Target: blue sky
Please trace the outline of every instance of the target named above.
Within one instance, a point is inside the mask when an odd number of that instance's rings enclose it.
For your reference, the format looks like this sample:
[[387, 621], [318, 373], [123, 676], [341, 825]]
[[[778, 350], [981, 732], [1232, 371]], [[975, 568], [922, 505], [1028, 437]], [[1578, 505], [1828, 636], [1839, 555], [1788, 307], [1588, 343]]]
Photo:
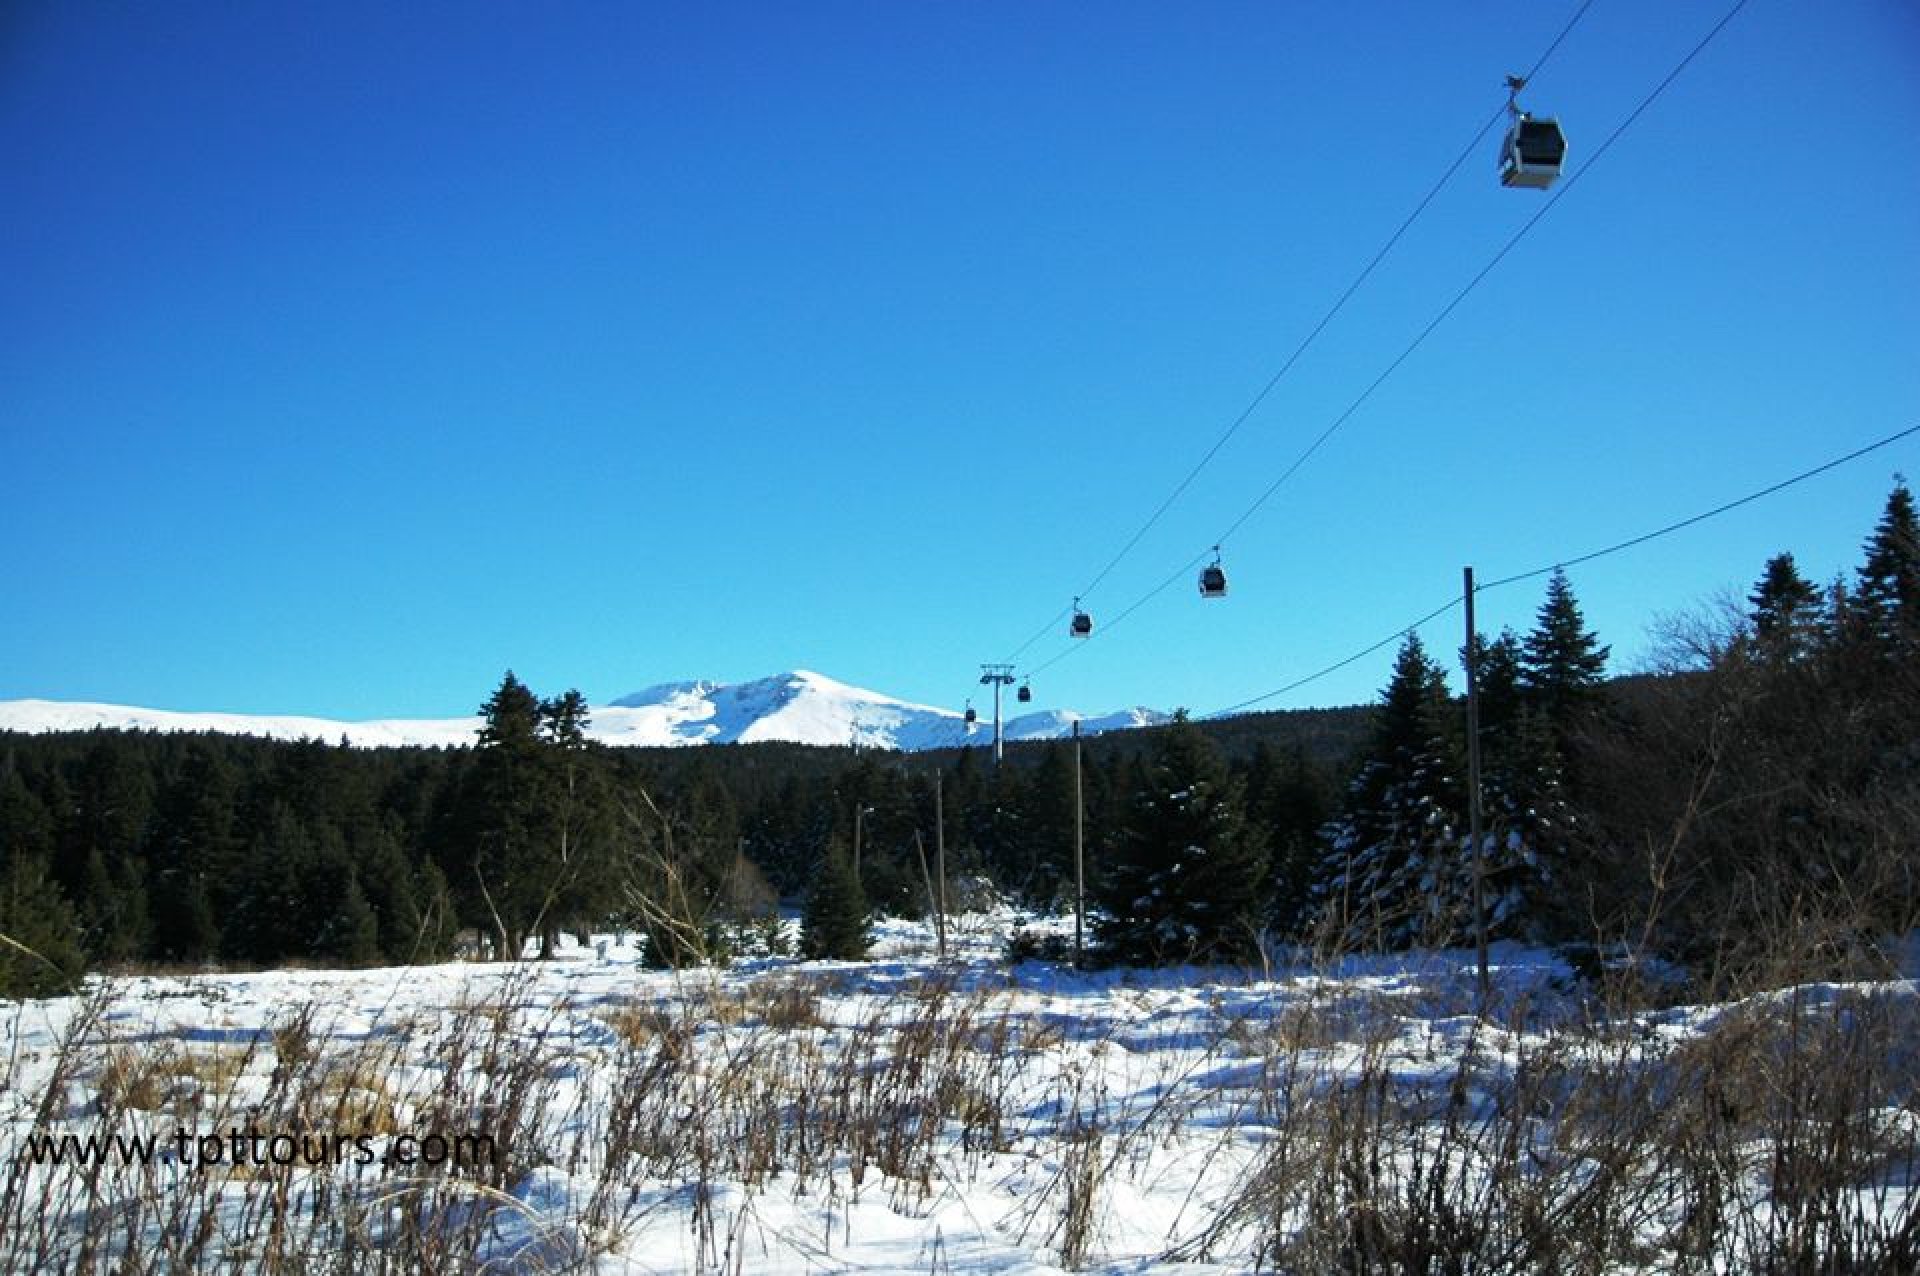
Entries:
[[[1574, 2], [1454, 4], [14, 4], [0, 20], [0, 695], [367, 718], [469, 713], [509, 665], [541, 692], [576, 686], [596, 702], [669, 678], [740, 680], [799, 666], [915, 700], [955, 706], [1098, 572], [1246, 406], [1567, 21]], [[1097, 638], [1074, 648], [1061, 625], [1020, 653], [1040, 706], [1221, 708], [1284, 684], [1382, 637], [1444, 600], [1469, 562], [1487, 579], [1569, 558], [1745, 493], [1920, 419], [1920, 9], [1904, 0], [1753, 1], [1360, 410], [1226, 544], [1231, 598], [1204, 604], [1186, 580], [1105, 626], [1229, 527], [1548, 198], [1497, 186], [1490, 136], [1360, 292], [1186, 492], [1087, 599]], [[1920, 437], [1706, 525], [1573, 571], [1573, 587], [1622, 669], [1644, 656], [1657, 621], [1749, 584], [1782, 548], [1820, 579], [1853, 567], [1898, 469], [1920, 475]], [[1561, 119], [1579, 167], [1727, 9], [1727, 2], [1596, 0], [1522, 100]], [[1390, 648], [1270, 707], [1368, 701], [1387, 677]], [[1482, 627], [1529, 624], [1538, 583], [1482, 595]], [[1457, 646], [1457, 615], [1426, 631], [1436, 649]]]

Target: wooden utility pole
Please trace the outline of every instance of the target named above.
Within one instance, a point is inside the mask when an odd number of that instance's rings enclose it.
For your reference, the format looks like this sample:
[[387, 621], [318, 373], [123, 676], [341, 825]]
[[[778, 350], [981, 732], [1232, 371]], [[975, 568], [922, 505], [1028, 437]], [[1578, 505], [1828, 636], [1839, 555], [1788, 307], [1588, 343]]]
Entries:
[[944, 960], [947, 955], [946, 928], [947, 899], [944, 854], [944, 829], [942, 783], [943, 772], [936, 770], [936, 879], [937, 890], [936, 931], [939, 957]]
[[922, 872], [929, 913], [937, 912], [937, 903], [932, 878], [924, 848], [924, 840], [919, 829], [914, 830], [914, 839], [918, 861]]
[[1472, 846], [1472, 871], [1480, 1010], [1484, 1015], [1489, 999], [1490, 983], [1484, 891], [1484, 849], [1482, 839], [1482, 821], [1476, 627], [1474, 569], [1468, 565], [1462, 569], [1466, 638], [1464, 661], [1466, 674], [1467, 752], [1470, 838]]
[[1076, 719], [1073, 724], [1075, 809], [1074, 830], [1075, 900], [1074, 961], [1075, 969], [1083, 968], [1084, 893], [1083, 814], [1081, 761], [1081, 737], [1080, 722]]

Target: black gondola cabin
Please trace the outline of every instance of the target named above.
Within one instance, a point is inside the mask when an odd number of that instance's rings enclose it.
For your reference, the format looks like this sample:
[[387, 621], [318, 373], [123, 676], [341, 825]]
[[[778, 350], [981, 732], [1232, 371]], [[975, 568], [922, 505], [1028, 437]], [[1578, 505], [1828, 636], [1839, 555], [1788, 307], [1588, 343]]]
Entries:
[[1546, 189], [1560, 176], [1566, 152], [1565, 139], [1556, 118], [1536, 119], [1524, 113], [1515, 116], [1504, 141], [1501, 154], [1501, 181], [1504, 186]]

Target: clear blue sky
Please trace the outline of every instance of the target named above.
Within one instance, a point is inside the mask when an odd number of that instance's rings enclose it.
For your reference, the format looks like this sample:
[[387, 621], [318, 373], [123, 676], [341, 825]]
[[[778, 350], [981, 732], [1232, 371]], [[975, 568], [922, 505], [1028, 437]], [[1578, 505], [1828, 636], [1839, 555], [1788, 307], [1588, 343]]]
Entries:
[[[1458, 4], [7, 4], [0, 28], [0, 695], [364, 718], [469, 713], [509, 666], [543, 693], [576, 686], [596, 703], [668, 678], [745, 679], [799, 666], [912, 699], [954, 705], [1096, 574], [1263, 385], [1574, 12], [1575, 0]], [[1035, 679], [1036, 706], [1221, 708], [1292, 680], [1387, 634], [1446, 598], [1466, 562], [1489, 578], [1567, 558], [1739, 495], [1920, 419], [1920, 13], [1909, 0], [1754, 0], [1357, 414], [1226, 545], [1232, 597], [1203, 605], [1185, 578], [1110, 630], [1103, 624], [1212, 542], [1548, 198], [1497, 186], [1490, 137], [1361, 292], [1164, 518], [1086, 601], [1099, 635]], [[1708, 525], [1574, 571], [1574, 589], [1623, 669], [1646, 651], [1650, 624], [1750, 582], [1784, 548], [1820, 579], [1853, 567], [1898, 468], [1920, 478], [1919, 438]], [[1729, 0], [1597, 0], [1523, 99], [1565, 125], [1572, 173], [1725, 11]], [[1390, 649], [1272, 706], [1368, 701], [1387, 677]], [[1483, 596], [1483, 627], [1526, 626], [1541, 597], [1537, 583]], [[1027, 668], [1070, 648], [1060, 626], [1021, 654]], [[1457, 616], [1427, 632], [1453, 651]]]

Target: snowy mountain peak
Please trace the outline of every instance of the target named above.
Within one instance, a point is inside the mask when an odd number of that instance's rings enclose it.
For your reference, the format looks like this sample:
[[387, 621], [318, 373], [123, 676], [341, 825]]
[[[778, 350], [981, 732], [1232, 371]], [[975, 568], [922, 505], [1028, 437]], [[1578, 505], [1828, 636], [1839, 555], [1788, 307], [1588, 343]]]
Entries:
[[706, 681], [678, 681], [657, 684], [629, 694], [609, 702], [611, 707], [643, 707], [662, 704], [685, 697], [702, 697], [719, 688], [722, 684]]
[[[592, 710], [588, 736], [605, 744], [650, 747], [765, 741], [917, 751], [991, 743], [991, 724], [983, 720], [969, 727], [959, 711], [905, 701], [847, 684], [810, 670], [799, 669], [733, 685], [703, 680], [658, 683]], [[25, 700], [0, 703], [0, 730], [33, 733], [98, 729], [209, 731], [287, 739], [314, 738], [370, 747], [403, 745], [462, 746], [474, 743], [478, 718], [349, 722], [307, 717], [172, 712], [115, 705]], [[1094, 718], [1059, 709], [1018, 716], [1005, 723], [1005, 738], [1011, 741], [1050, 739], [1069, 735], [1076, 719], [1087, 734], [1165, 722], [1169, 715], [1137, 707]]]

